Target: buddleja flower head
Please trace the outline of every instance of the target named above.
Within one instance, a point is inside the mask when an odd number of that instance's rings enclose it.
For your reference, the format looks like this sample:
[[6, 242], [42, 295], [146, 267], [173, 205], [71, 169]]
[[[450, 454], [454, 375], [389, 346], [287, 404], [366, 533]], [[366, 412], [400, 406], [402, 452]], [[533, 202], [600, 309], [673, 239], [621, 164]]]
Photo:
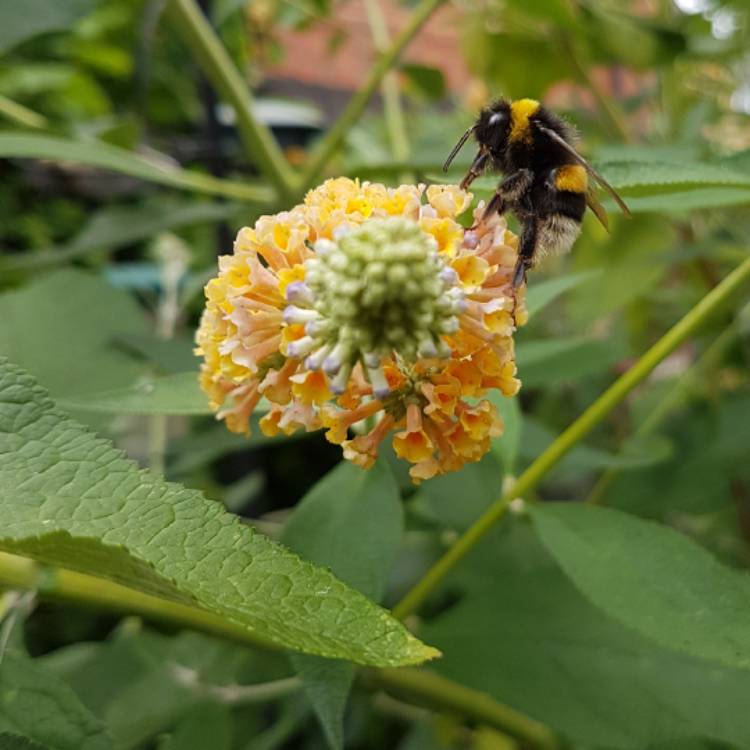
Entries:
[[[517, 391], [512, 333], [526, 318], [522, 289], [512, 292], [511, 280], [517, 254], [517, 240], [498, 216], [467, 231], [455, 219], [468, 208], [472, 196], [453, 186], [402, 186], [395, 189], [341, 178], [327, 181], [291, 211], [264, 217], [239, 233], [232, 256], [220, 258], [218, 276], [206, 285], [207, 305], [197, 335], [197, 353], [204, 357], [200, 381], [218, 415], [233, 432], [248, 432], [250, 416], [262, 397], [272, 405], [259, 424], [267, 435], [325, 428], [328, 439], [342, 445], [345, 457], [368, 469], [375, 460], [382, 440], [392, 431], [395, 453], [413, 464], [410, 473], [415, 482], [480, 459], [503, 427], [496, 409], [484, 396], [492, 388], [509, 397]], [[353, 437], [352, 428], [370, 427]]]

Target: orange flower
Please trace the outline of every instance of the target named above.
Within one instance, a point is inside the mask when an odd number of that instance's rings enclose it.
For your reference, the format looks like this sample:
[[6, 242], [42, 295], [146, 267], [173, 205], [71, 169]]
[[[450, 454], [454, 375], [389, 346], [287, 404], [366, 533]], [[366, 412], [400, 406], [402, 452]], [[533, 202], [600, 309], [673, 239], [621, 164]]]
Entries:
[[[206, 306], [196, 338], [196, 353], [203, 357], [200, 382], [213, 410], [231, 431], [248, 433], [250, 417], [262, 398], [271, 405], [259, 424], [266, 435], [324, 428], [329, 441], [342, 445], [344, 457], [367, 469], [373, 464], [383, 441], [392, 430], [395, 454], [412, 464], [409, 474], [416, 483], [480, 459], [503, 430], [496, 408], [483, 397], [492, 388], [509, 397], [518, 391], [512, 334], [527, 317], [524, 288], [513, 290], [511, 282], [517, 255], [517, 239], [498, 215], [466, 231], [456, 219], [470, 207], [471, 195], [454, 186], [402, 186], [395, 188], [338, 177], [309, 192], [302, 203], [285, 212], [263, 218], [238, 233], [233, 255], [220, 258], [218, 276], [206, 285]], [[369, 424], [367, 434], [348, 434]]]

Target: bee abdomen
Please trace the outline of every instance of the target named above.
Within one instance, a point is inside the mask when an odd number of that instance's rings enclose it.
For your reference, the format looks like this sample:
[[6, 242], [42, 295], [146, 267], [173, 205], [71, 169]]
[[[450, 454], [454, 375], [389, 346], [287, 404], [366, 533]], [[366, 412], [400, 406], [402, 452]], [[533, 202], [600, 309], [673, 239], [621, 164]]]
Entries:
[[537, 252], [540, 255], [568, 253], [581, 231], [581, 220], [559, 213], [554, 213], [539, 220], [538, 229]]

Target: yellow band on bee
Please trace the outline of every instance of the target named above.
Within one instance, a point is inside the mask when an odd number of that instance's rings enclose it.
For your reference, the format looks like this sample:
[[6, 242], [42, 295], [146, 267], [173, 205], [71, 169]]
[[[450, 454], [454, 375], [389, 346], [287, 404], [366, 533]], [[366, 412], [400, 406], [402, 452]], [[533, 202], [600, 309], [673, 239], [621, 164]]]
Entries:
[[511, 103], [511, 127], [509, 139], [512, 143], [520, 140], [527, 141], [531, 140], [531, 135], [529, 127], [529, 118], [538, 110], [540, 105], [538, 101], [531, 99], [521, 99]]
[[579, 193], [586, 193], [588, 186], [588, 178], [587, 173], [584, 167], [579, 165], [566, 165], [557, 169], [555, 177], [555, 186], [558, 190]]

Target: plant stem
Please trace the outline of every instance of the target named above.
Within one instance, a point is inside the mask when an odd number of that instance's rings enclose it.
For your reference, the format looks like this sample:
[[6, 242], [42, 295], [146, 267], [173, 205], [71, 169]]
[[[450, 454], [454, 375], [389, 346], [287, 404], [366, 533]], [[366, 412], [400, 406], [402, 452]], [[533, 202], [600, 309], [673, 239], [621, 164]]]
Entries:
[[59, 568], [46, 568], [26, 558], [0, 552], [0, 587], [37, 590], [40, 597], [50, 599], [72, 602], [97, 608], [140, 615], [150, 619], [174, 625], [203, 631], [256, 647], [277, 650], [279, 646], [257, 636], [253, 632], [222, 617], [201, 609], [173, 602], [134, 590], [111, 581]]
[[302, 185], [303, 191], [312, 186], [319, 178], [321, 173], [343, 140], [347, 132], [358, 120], [386, 74], [398, 59], [405, 48], [436, 9], [442, 4], [445, 0], [421, 0], [405, 27], [372, 67], [366, 81], [360, 90], [353, 96], [345, 110], [311, 155], [310, 162], [305, 172]]
[[676, 324], [643, 355], [630, 369], [619, 378], [533, 462], [511, 487], [485, 511], [483, 515], [460, 537], [393, 609], [393, 614], [401, 619], [415, 611], [436, 588], [453, 568], [492, 528], [505, 514], [513, 499], [527, 495], [557, 463], [626, 398], [629, 393], [648, 376], [655, 367], [688, 338], [742, 285], [750, 279], [750, 256], [744, 262], [730, 273], [723, 281], [707, 294]]
[[43, 130], [49, 128], [49, 122], [46, 117], [4, 96], [0, 95], [0, 115], [23, 127]]
[[194, 0], [168, 0], [167, 13], [177, 27], [200, 64], [206, 76], [224, 99], [231, 104], [236, 114], [238, 129], [248, 154], [257, 164], [259, 168], [276, 188], [280, 197], [287, 199], [291, 196], [295, 180], [294, 175], [269, 129], [256, 118], [253, 112], [253, 101], [247, 84], [233, 64], [224, 46]]
[[442, 712], [455, 713], [467, 719], [489, 725], [518, 740], [526, 747], [542, 750], [554, 750], [562, 747], [560, 741], [548, 727], [517, 711], [496, 701], [489, 695], [457, 683], [425, 669], [409, 668], [369, 670], [364, 673], [364, 684], [380, 688], [399, 697]]
[[[394, 70], [389, 70], [385, 75], [381, 85], [386, 123], [389, 135], [393, 157], [397, 161], [403, 162], [409, 159], [410, 149], [399, 89], [398, 77]], [[365, 7], [375, 47], [379, 54], [383, 54], [387, 51], [390, 41], [387, 26], [379, 4], [377, 0], [364, 0]]]
[[[673, 387], [648, 415], [639, 427], [634, 431], [633, 435], [642, 435], [651, 433], [664, 421], [683, 400], [690, 390], [691, 386], [700, 379], [701, 374], [720, 361], [726, 351], [737, 338], [739, 331], [738, 323], [736, 319], [732, 324], [723, 331], [706, 350], [698, 360], [682, 374]], [[621, 469], [611, 468], [603, 473], [594, 485], [585, 501], [591, 504], [600, 504], [604, 494], [614, 479], [621, 473]]]
[[[171, 625], [200, 631], [266, 650], [278, 650], [278, 645], [257, 636], [247, 629], [209, 612], [139, 592], [111, 581], [59, 568], [46, 568], [29, 559], [0, 552], [0, 589], [4, 587], [36, 591], [40, 598], [56, 600], [136, 615]], [[416, 669], [368, 670], [365, 683], [372, 688], [407, 694], [413, 700], [439, 710], [486, 723], [527, 742], [530, 746], [543, 750], [555, 748], [553, 733], [541, 724], [499, 703], [486, 694], [472, 690], [429, 671]], [[223, 698], [242, 703], [254, 698], [268, 699], [269, 691], [262, 686], [245, 687], [238, 694], [236, 686], [208, 686], [209, 690], [221, 689]], [[274, 698], [297, 687], [297, 683], [287, 680], [273, 685]], [[193, 678], [181, 672], [183, 680]]]

